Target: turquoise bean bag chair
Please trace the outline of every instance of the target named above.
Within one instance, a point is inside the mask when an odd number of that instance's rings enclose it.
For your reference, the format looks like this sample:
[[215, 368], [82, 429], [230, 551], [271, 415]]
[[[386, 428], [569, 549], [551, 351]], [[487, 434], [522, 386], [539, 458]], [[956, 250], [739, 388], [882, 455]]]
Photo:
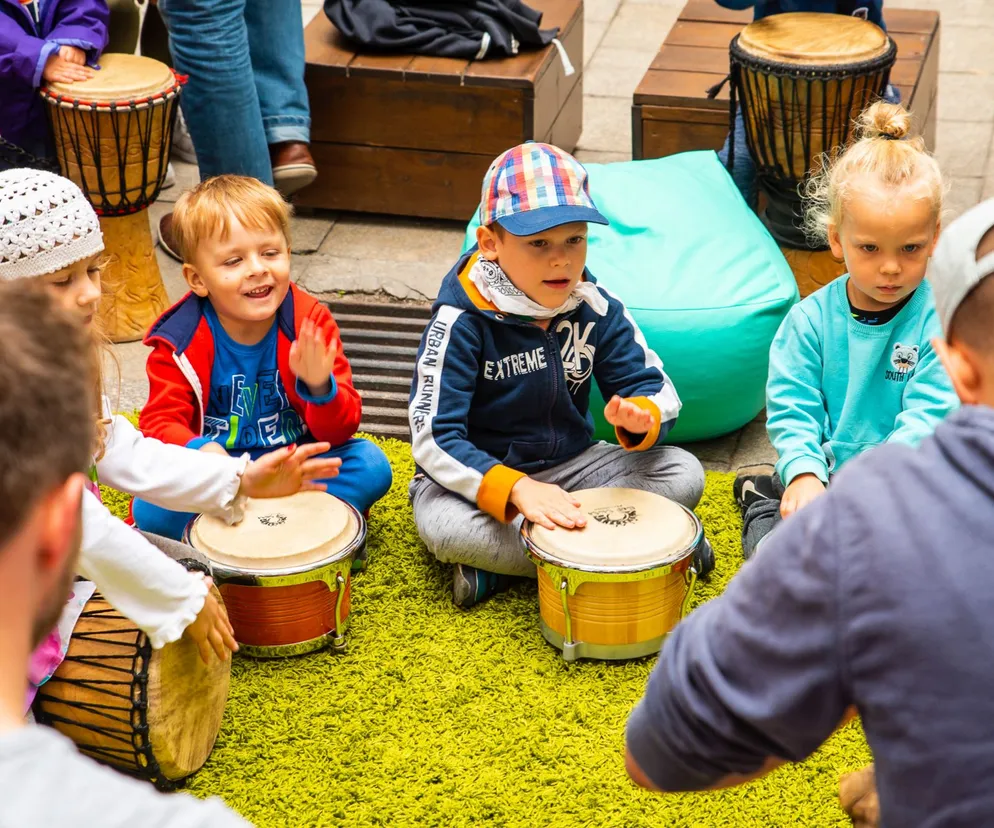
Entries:
[[[587, 266], [596, 279], [624, 301], [672, 380], [684, 406], [668, 441], [683, 442], [712, 438], [734, 431], [752, 420], [764, 407], [769, 348], [782, 319], [798, 298], [796, 282], [776, 243], [746, 204], [713, 151], [701, 151], [650, 160], [587, 165], [592, 197], [611, 226], [590, 225]], [[603, 419], [603, 400], [596, 391], [590, 395], [598, 439], [615, 440], [613, 430]], [[465, 250], [475, 244], [476, 218], [467, 229]]]

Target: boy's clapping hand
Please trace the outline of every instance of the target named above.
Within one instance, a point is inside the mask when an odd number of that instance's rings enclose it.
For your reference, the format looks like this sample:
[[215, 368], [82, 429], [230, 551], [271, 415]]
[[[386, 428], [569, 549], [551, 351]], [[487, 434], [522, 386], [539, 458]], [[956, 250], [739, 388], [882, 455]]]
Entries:
[[786, 488], [782, 497], [780, 510], [782, 518], [786, 518], [808, 504], [826, 491], [826, 486], [818, 477], [812, 474], [801, 474], [794, 478]]
[[336, 356], [335, 350], [324, 330], [311, 319], [306, 319], [302, 323], [298, 337], [291, 345], [289, 359], [291, 371], [307, 386], [310, 393], [317, 397], [325, 396], [331, 389], [331, 382]]
[[585, 527], [587, 520], [579, 508], [580, 503], [571, 495], [557, 485], [544, 483], [522, 476], [511, 489], [509, 500], [527, 520], [551, 530], [557, 526], [569, 529]]
[[634, 434], [645, 434], [652, 428], [653, 424], [652, 414], [629, 400], [625, 400], [616, 395], [605, 405], [604, 414], [605, 418], [609, 424], [615, 427]]
[[298, 446], [294, 445], [272, 451], [249, 463], [242, 476], [239, 493], [254, 498], [267, 498], [288, 496], [300, 491], [324, 491], [327, 486], [313, 481], [337, 476], [342, 462], [340, 458], [313, 458], [330, 450], [330, 443], [324, 442]]

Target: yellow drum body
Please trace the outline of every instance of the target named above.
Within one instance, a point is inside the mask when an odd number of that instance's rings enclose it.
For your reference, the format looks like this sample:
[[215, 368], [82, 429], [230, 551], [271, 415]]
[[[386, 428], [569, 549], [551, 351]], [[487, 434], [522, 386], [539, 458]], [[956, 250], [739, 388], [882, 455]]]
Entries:
[[688, 609], [697, 574], [692, 564], [693, 552], [703, 535], [700, 523], [691, 511], [661, 496], [632, 489], [606, 488], [573, 492], [587, 517], [587, 526], [582, 530], [545, 529], [526, 522], [522, 531], [528, 553], [537, 566], [541, 623], [544, 638], [562, 651], [565, 659], [588, 658], [609, 660], [638, 658], [656, 653], [667, 635]]

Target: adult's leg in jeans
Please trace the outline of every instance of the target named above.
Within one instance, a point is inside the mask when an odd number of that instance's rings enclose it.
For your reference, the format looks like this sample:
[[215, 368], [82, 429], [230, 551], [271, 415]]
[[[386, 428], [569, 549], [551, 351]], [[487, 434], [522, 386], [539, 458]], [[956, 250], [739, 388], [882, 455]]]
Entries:
[[184, 117], [195, 146], [201, 178], [227, 173], [252, 176], [269, 185], [273, 183], [270, 159], [250, 57], [248, 35], [245, 22], [245, 0], [160, 0], [159, 7], [169, 33], [169, 43], [175, 70], [190, 77], [181, 97]]
[[[735, 138], [733, 164], [731, 175], [741, 194], [750, 208], [755, 210], [757, 205], [757, 171], [746, 141], [745, 128], [741, 107], [736, 114], [734, 134]], [[727, 166], [729, 149], [732, 136], [731, 132], [726, 138], [723, 148], [718, 153], [720, 161]]]
[[307, 91], [304, 81], [305, 60], [301, 0], [245, 0], [245, 20], [253, 72], [266, 138], [269, 144], [293, 141], [310, 142], [310, 111]]

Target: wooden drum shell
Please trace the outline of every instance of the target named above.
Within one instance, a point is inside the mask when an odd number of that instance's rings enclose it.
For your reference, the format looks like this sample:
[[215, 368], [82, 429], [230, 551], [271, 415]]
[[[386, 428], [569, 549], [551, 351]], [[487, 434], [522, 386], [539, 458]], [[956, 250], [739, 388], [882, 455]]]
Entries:
[[[212, 656], [209, 666], [202, 663], [196, 644], [185, 636], [159, 650], [151, 652], [146, 635], [135, 628], [133, 623], [113, 610], [99, 592], [94, 594], [76, 625], [63, 663], [39, 690], [34, 706], [35, 716], [75, 742], [81, 751], [97, 760], [152, 781], [158, 787], [167, 791], [202, 767], [210, 755], [219, 732], [229, 688], [231, 663]], [[215, 587], [213, 595], [222, 600]]]

